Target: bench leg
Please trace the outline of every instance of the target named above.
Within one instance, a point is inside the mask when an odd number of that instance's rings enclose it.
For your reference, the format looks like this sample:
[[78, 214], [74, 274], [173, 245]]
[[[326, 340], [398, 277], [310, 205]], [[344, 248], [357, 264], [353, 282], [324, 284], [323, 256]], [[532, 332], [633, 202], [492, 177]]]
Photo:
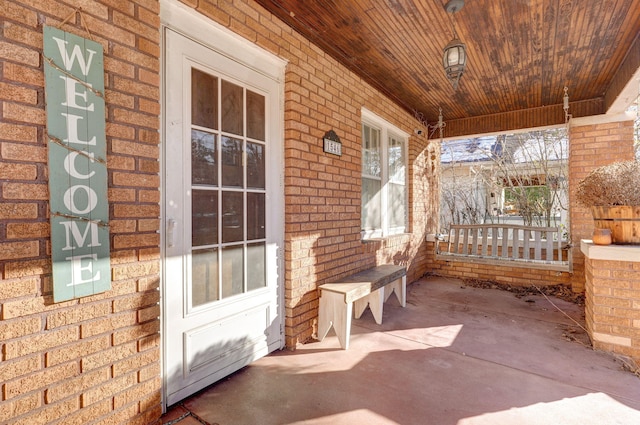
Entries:
[[396, 280], [388, 285], [388, 287], [385, 291], [384, 301], [386, 302], [390, 297], [393, 292], [395, 292], [394, 290], [398, 280]]
[[385, 288], [383, 287], [373, 292], [367, 296], [369, 303], [370, 308], [375, 320], [378, 325], [382, 324], [384, 297]]
[[396, 296], [402, 307], [406, 307], [406, 276], [402, 276], [402, 278], [395, 281], [389, 284], [386, 290], [384, 300], [387, 301], [393, 291], [396, 295]]
[[348, 349], [349, 343], [350, 332], [353, 303], [344, 303], [344, 295], [327, 291], [321, 291], [321, 295], [319, 303], [318, 334], [318, 338], [321, 342], [325, 338], [330, 328], [333, 326], [339, 341], [341, 348]]
[[384, 286], [366, 296], [362, 298], [358, 299], [354, 301], [355, 306], [354, 308], [355, 318], [359, 319], [367, 306], [369, 306], [377, 324], [382, 324], [382, 320], [384, 297]]
[[402, 276], [402, 277], [397, 283], [398, 286], [395, 291], [397, 296], [400, 303], [403, 308], [406, 307], [406, 276]]
[[365, 296], [365, 297], [358, 299], [354, 301], [354, 315], [356, 319], [359, 319], [369, 303], [368, 296]]

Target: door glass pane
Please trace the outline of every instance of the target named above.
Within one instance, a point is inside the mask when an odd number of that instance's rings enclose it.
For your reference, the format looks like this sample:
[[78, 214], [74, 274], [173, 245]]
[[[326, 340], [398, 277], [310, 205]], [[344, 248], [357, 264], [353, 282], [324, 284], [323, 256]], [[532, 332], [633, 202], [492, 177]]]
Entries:
[[192, 69], [192, 102], [191, 106], [192, 114], [192, 124], [213, 129], [218, 129], [217, 121], [218, 89], [218, 80], [217, 78], [202, 72], [196, 69]]
[[244, 223], [243, 218], [244, 214], [243, 201], [243, 193], [239, 192], [223, 192], [222, 197], [222, 242], [226, 243], [242, 241], [244, 238], [243, 225]]
[[[266, 194], [266, 97], [232, 83], [192, 69], [192, 125], [207, 128], [191, 128], [192, 246], [192, 305], [197, 306], [266, 286]], [[225, 191], [219, 192], [219, 186], [225, 187]], [[223, 247], [219, 244], [231, 244]]]
[[192, 306], [198, 306], [209, 302], [218, 300], [218, 253], [217, 249], [202, 249], [200, 250], [193, 250], [192, 255]]
[[217, 167], [217, 158], [216, 135], [197, 130], [192, 130], [191, 137], [191, 142], [192, 150], [191, 154], [192, 168], [192, 184], [198, 184], [217, 185], [218, 176]]
[[265, 189], [265, 163], [264, 146], [260, 144], [251, 143], [247, 142], [247, 187], [252, 188], [261, 189]]
[[221, 150], [222, 160], [222, 185], [229, 187], [243, 187], [243, 175], [242, 152], [242, 141], [240, 140], [222, 136]]
[[265, 140], [265, 97], [256, 93], [247, 90], [247, 137], [263, 141]]
[[243, 245], [238, 246], [226, 247], [222, 249], [222, 298], [225, 298], [234, 295], [243, 293], [243, 282], [244, 278], [243, 267]]
[[238, 135], [243, 135], [243, 88], [224, 80], [222, 82], [221, 116], [222, 122], [222, 131]]
[[247, 193], [247, 240], [261, 239], [265, 238], [265, 193]]
[[247, 271], [247, 291], [260, 288], [266, 286], [266, 277], [265, 258], [266, 252], [264, 243], [260, 243], [258, 244], [249, 244], [247, 248], [247, 260], [248, 264]]
[[217, 191], [193, 190], [192, 211], [192, 246], [197, 246], [210, 245], [218, 243], [218, 229], [217, 212], [218, 206]]

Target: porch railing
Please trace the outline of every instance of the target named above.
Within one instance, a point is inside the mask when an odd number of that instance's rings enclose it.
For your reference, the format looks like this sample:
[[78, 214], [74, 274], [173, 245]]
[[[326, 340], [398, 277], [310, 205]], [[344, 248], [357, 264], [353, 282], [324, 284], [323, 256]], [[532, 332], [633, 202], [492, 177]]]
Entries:
[[441, 260], [491, 264], [515, 267], [532, 268], [572, 272], [572, 263], [571, 248], [567, 241], [562, 239], [561, 229], [557, 227], [542, 227], [496, 224], [480, 224], [476, 225], [451, 225], [449, 234], [437, 240], [436, 258]]

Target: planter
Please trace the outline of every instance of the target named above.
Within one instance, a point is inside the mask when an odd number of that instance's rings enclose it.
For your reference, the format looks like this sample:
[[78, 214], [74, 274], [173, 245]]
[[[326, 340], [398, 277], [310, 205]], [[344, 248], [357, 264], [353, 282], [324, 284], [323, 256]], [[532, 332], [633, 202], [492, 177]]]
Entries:
[[640, 245], [640, 206], [592, 206], [591, 210], [594, 220], [594, 224], [596, 228], [607, 229], [611, 230], [612, 243], [622, 245], [627, 244]]

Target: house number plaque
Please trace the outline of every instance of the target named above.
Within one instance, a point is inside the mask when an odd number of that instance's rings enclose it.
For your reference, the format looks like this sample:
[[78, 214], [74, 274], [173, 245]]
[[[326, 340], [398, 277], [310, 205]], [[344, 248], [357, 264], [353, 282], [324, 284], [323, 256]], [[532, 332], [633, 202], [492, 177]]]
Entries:
[[341, 149], [342, 145], [340, 140], [336, 133], [332, 130], [330, 130], [324, 135], [323, 142], [323, 150], [324, 152], [333, 154], [338, 156], [342, 155]]

